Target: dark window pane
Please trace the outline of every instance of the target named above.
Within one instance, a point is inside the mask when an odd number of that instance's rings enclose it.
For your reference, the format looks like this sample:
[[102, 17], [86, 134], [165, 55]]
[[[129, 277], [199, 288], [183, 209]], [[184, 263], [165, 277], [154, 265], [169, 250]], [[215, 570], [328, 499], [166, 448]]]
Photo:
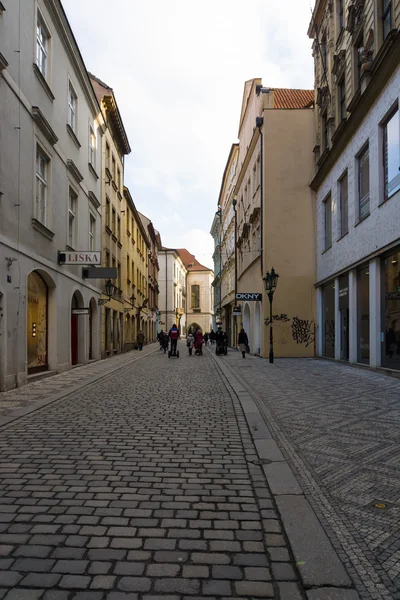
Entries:
[[400, 189], [400, 140], [399, 129], [400, 125], [399, 120], [399, 111], [397, 111], [386, 124], [384, 128], [384, 164], [385, 186], [385, 198], [387, 198]]

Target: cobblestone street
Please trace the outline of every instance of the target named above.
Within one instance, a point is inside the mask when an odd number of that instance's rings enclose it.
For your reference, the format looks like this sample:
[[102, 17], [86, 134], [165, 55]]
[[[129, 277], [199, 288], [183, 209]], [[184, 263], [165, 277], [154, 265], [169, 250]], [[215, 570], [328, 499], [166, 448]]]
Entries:
[[[323, 361], [283, 360], [272, 366], [265, 361], [230, 351], [227, 357], [217, 357], [209, 347], [202, 357], [188, 357], [181, 341], [181, 359], [169, 359], [154, 345], [137, 352], [92, 364], [0, 396], [3, 423], [0, 439], [0, 599], [12, 600], [86, 600], [177, 600], [185, 598], [275, 598], [283, 600], [353, 600], [360, 598], [399, 598], [399, 502], [398, 463], [400, 454], [396, 423], [399, 419], [400, 381]], [[370, 506], [379, 501], [389, 506], [381, 511]], [[18, 392], [27, 399], [21, 403]]]

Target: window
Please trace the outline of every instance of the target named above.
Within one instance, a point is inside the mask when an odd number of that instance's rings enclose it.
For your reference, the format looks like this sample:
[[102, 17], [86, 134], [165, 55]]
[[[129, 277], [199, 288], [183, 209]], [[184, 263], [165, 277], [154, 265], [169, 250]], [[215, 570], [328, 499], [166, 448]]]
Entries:
[[[117, 268], [116, 261], [116, 259], [113, 255], [112, 260], [112, 268]], [[114, 286], [115, 284], [116, 286], [117, 282], [114, 278]], [[118, 272], [117, 275], [118, 277]]]
[[77, 200], [77, 195], [73, 189], [69, 187], [69, 196], [68, 219], [68, 245], [72, 248], [76, 248], [76, 222]]
[[328, 123], [327, 114], [325, 113], [322, 118], [322, 125], [323, 145], [323, 151], [327, 150], [329, 147], [329, 130]]
[[121, 266], [120, 262], [118, 262], [117, 267], [118, 286], [119, 289], [123, 288], [122, 287], [121, 270]]
[[119, 168], [117, 170], [117, 185], [119, 192], [121, 189], [121, 172]]
[[89, 163], [94, 169], [95, 167], [95, 158], [96, 142], [96, 138], [93, 130], [91, 126], [90, 128], [89, 135]]
[[47, 77], [48, 71], [49, 48], [49, 44], [50, 36], [48, 31], [43, 22], [40, 12], [38, 10], [37, 15], [37, 22], [36, 45], [36, 63], [40, 71], [44, 77]]
[[77, 95], [70, 81], [69, 83], [68, 94], [68, 123], [72, 130], [76, 133], [77, 117]]
[[114, 182], [116, 179], [116, 161], [114, 156], [112, 156], [112, 175]]
[[107, 227], [110, 227], [110, 202], [108, 198], [106, 198], [106, 220], [105, 222]]
[[361, 220], [369, 215], [369, 145], [359, 154], [358, 159], [358, 188], [359, 210], [359, 220]]
[[339, 34], [344, 27], [344, 0], [338, 0], [338, 14]]
[[200, 308], [200, 286], [198, 285], [192, 285], [191, 288], [191, 307], [196, 309]]
[[383, 35], [383, 39], [384, 41], [392, 28], [392, 0], [382, 0], [382, 13]]
[[331, 194], [324, 200], [324, 220], [325, 242], [325, 250], [329, 249], [332, 245], [332, 205]]
[[115, 208], [112, 208], [112, 224], [111, 228], [113, 233], [115, 233], [116, 229], [116, 212]]
[[340, 121], [341, 121], [345, 120], [347, 115], [346, 106], [345, 84], [345, 80], [342, 80], [339, 85], [338, 88], [339, 113], [339, 117]]
[[130, 280], [130, 267], [131, 263], [129, 255], [127, 255], [127, 280], [131, 281]]
[[321, 53], [322, 67], [322, 71], [323, 73], [327, 71], [327, 45], [326, 38], [324, 37], [321, 42]]
[[400, 127], [399, 110], [397, 109], [383, 126], [383, 150], [384, 172], [384, 196], [385, 200], [392, 196], [396, 192], [400, 189]]
[[105, 265], [106, 267], [110, 267], [110, 253], [107, 249], [106, 252], [106, 258]]
[[121, 220], [119, 216], [117, 218], [117, 237], [119, 241], [121, 237]]
[[90, 213], [89, 220], [89, 251], [93, 251], [95, 250], [95, 246], [96, 238], [95, 240], [96, 228], [96, 218], [91, 214]]
[[339, 181], [339, 191], [340, 213], [340, 235], [341, 237], [348, 233], [348, 176], [347, 171]]
[[362, 70], [364, 51], [363, 41], [362, 38], [361, 38], [355, 47], [355, 57], [357, 68], [356, 75], [357, 73], [357, 78], [356, 82], [358, 88], [359, 87], [361, 79], [362, 74]]
[[37, 146], [36, 155], [36, 198], [35, 215], [36, 219], [44, 225], [48, 224], [47, 223], [48, 180], [49, 164], [50, 160], [46, 154], [42, 150], [39, 146]]
[[105, 168], [108, 169], [110, 168], [110, 147], [108, 143], [106, 143], [105, 163]]

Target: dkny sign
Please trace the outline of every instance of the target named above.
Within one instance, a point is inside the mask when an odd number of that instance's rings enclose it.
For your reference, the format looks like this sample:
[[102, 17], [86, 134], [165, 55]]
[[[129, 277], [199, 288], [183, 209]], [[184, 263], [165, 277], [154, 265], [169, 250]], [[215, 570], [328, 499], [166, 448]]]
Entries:
[[236, 300], [249, 301], [261, 301], [262, 299], [262, 293], [236, 293]]

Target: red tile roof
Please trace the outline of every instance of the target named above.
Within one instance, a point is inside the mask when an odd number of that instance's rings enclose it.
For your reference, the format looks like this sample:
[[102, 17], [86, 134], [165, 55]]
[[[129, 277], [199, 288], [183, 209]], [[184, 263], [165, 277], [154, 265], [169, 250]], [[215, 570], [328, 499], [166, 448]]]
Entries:
[[184, 264], [189, 271], [210, 271], [212, 270], [200, 264], [197, 260], [194, 255], [193, 255], [185, 249], [177, 249], [177, 253], [178, 252]]
[[274, 98], [274, 108], [281, 109], [291, 109], [308, 108], [313, 105], [314, 99], [314, 90], [291, 89], [277, 88], [273, 88]]

